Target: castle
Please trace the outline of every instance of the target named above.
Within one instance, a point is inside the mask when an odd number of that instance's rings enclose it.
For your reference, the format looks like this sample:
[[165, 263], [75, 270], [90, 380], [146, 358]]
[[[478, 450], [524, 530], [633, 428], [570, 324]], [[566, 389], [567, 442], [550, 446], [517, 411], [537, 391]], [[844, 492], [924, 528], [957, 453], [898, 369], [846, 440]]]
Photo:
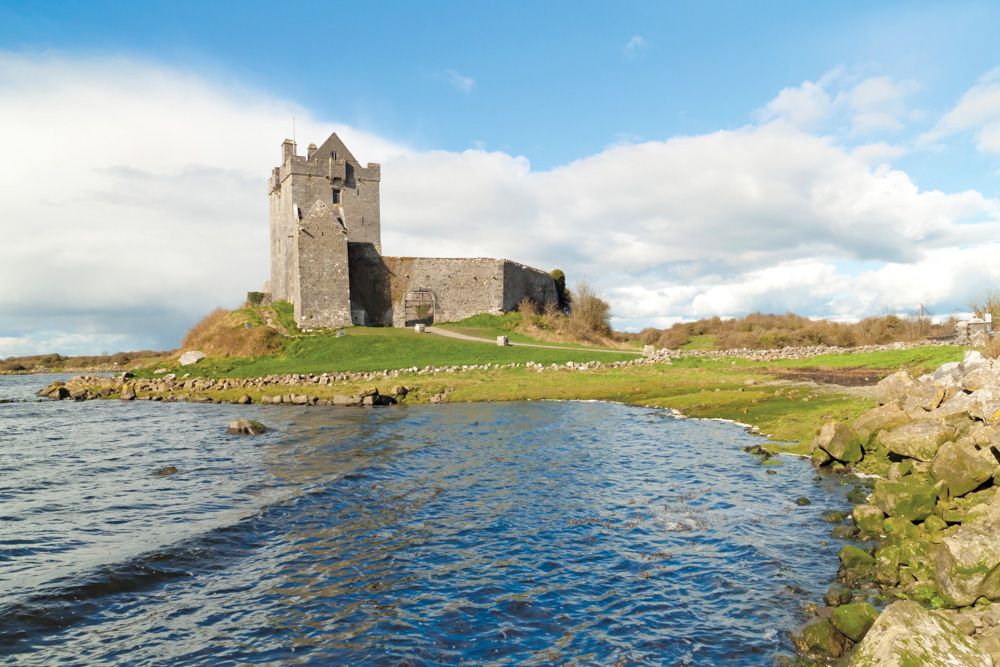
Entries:
[[459, 320], [480, 313], [500, 314], [514, 309], [525, 296], [539, 303], [558, 302], [554, 279], [545, 272], [503, 259], [382, 257], [380, 225], [380, 164], [361, 165], [334, 132], [320, 147], [310, 144], [305, 157], [297, 155], [295, 141], [285, 139], [281, 149], [281, 166], [274, 168], [269, 180], [270, 210], [271, 277], [264, 289], [266, 299], [292, 302], [296, 322], [303, 328], [338, 327], [352, 325], [407, 326]]

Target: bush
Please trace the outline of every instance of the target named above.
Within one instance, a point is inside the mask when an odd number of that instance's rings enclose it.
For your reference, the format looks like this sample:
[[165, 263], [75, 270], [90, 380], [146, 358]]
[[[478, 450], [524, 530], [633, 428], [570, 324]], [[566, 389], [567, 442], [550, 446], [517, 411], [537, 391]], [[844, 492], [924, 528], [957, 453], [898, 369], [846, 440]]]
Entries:
[[588, 284], [584, 278], [575, 284], [575, 295], [571, 308], [571, 312], [568, 325], [571, 333], [583, 340], [598, 342], [611, 336], [610, 317], [610, 305], [600, 297], [598, 292]]
[[254, 292], [252, 291], [247, 293], [247, 304], [254, 307], [258, 306], [262, 303], [264, 294], [261, 292]]
[[991, 314], [993, 322], [1000, 327], [1000, 290], [994, 289], [989, 289], [969, 300], [966, 305], [972, 310], [977, 317], [984, 319], [987, 313]]

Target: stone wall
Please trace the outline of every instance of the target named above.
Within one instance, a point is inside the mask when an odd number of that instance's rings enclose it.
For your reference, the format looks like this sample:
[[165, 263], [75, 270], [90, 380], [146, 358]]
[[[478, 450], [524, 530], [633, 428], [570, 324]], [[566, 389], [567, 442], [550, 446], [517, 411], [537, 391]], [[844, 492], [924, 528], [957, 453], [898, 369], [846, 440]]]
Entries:
[[349, 246], [352, 309], [365, 311], [368, 324], [391, 326], [406, 326], [406, 296], [416, 292], [430, 293], [433, 301], [433, 321], [437, 323], [460, 320], [480, 313], [501, 314], [515, 308], [524, 296], [528, 296], [542, 304], [556, 301], [555, 285], [551, 276], [539, 270], [506, 260], [487, 258], [405, 258], [383, 257], [369, 244], [353, 244]]
[[482, 258], [472, 259], [430, 258], [385, 258], [385, 263], [389, 271], [391, 283], [390, 291], [392, 300], [392, 326], [405, 326], [405, 302], [408, 293], [417, 291], [430, 292], [434, 299], [433, 321], [437, 323], [458, 320], [480, 313], [502, 314], [503, 304], [503, 260]]
[[319, 203], [302, 221], [298, 236], [298, 278], [293, 284], [293, 300], [295, 321], [303, 328], [349, 326], [352, 322], [350, 303], [348, 247], [347, 233], [338, 218], [339, 206], [332, 211], [325, 204]]
[[558, 303], [558, 298], [554, 279], [548, 273], [508, 260], [503, 260], [504, 291], [502, 308], [504, 312], [514, 309], [525, 296], [539, 304]]

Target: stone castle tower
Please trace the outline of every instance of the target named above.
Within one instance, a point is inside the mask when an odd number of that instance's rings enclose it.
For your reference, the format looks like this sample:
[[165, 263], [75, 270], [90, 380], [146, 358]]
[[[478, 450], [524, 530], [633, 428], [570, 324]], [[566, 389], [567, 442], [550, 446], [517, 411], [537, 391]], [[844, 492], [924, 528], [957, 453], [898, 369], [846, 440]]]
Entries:
[[282, 146], [282, 164], [274, 169], [269, 180], [271, 235], [271, 269], [270, 290], [272, 300], [293, 302], [296, 322], [308, 321], [314, 327], [338, 327], [352, 324], [349, 284], [348, 244], [369, 244], [377, 255], [381, 253], [379, 184], [380, 180], [380, 164], [361, 165], [334, 132], [319, 148], [311, 144], [305, 157], [296, 155], [296, 143], [286, 139]]
[[380, 227], [380, 165], [361, 165], [334, 133], [319, 147], [310, 144], [306, 157], [296, 155], [296, 143], [286, 139], [281, 148], [281, 166], [274, 168], [269, 180], [271, 277], [263, 291], [270, 300], [292, 302], [296, 324], [305, 329], [332, 328], [354, 325], [409, 326], [415, 323], [455, 321], [480, 313], [499, 314], [514, 309], [525, 296], [540, 303], [557, 302], [555, 282], [547, 273], [504, 259], [459, 258], [382, 257]]

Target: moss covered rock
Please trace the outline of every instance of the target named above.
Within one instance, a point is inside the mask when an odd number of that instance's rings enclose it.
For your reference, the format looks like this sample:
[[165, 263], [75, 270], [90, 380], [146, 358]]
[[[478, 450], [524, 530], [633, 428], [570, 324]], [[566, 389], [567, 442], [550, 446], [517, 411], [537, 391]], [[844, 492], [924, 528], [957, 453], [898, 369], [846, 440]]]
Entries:
[[952, 429], [934, 421], [915, 421], [888, 432], [882, 432], [879, 436], [879, 442], [887, 448], [890, 452], [920, 461], [931, 461], [941, 446], [952, 437]]
[[874, 581], [878, 584], [889, 587], [896, 586], [899, 582], [899, 549], [897, 545], [890, 543], [884, 545], [877, 549], [874, 556], [875, 558]]
[[905, 412], [896, 405], [882, 405], [862, 415], [854, 424], [853, 428], [864, 448], [868, 450], [873, 443], [876, 436], [882, 431], [891, 431], [908, 423], [912, 420]]
[[941, 597], [954, 606], [968, 606], [982, 596], [991, 600], [1000, 600], [1000, 516], [993, 512], [984, 519], [961, 527], [951, 535], [943, 538], [935, 556], [935, 578]]
[[852, 512], [853, 519], [859, 530], [864, 533], [881, 533], [883, 529], [882, 523], [885, 518], [884, 512], [880, 509], [871, 505], [863, 504], [855, 506]]
[[850, 426], [842, 422], [833, 421], [825, 424], [822, 428], [820, 433], [814, 441], [812, 446], [827, 452], [832, 458], [845, 463], [855, 463], [861, 460], [863, 455], [860, 439]]
[[847, 644], [846, 638], [834, 626], [830, 619], [823, 619], [804, 628], [800, 636], [793, 638], [796, 645], [802, 652], [837, 658], [841, 657], [846, 652]]
[[992, 659], [977, 643], [956, 626], [913, 601], [903, 600], [892, 603], [880, 614], [846, 663], [847, 667], [915, 667], [921, 665], [961, 665], [965, 667], [987, 667], [992, 665]]
[[904, 478], [897, 481], [879, 480], [875, 485], [871, 500], [872, 504], [891, 517], [897, 517], [912, 521], [922, 521], [933, 512], [937, 499], [937, 493], [932, 485], [926, 481], [916, 478]]
[[952, 497], [962, 496], [974, 490], [984, 482], [991, 479], [997, 466], [997, 461], [988, 450], [977, 450], [974, 445], [949, 442], [941, 446], [932, 462], [931, 470], [934, 478], [947, 484], [948, 493]]
[[857, 602], [843, 605], [835, 608], [831, 616], [831, 621], [834, 627], [843, 635], [855, 642], [860, 642], [878, 617], [879, 613], [875, 607], [866, 602]]

